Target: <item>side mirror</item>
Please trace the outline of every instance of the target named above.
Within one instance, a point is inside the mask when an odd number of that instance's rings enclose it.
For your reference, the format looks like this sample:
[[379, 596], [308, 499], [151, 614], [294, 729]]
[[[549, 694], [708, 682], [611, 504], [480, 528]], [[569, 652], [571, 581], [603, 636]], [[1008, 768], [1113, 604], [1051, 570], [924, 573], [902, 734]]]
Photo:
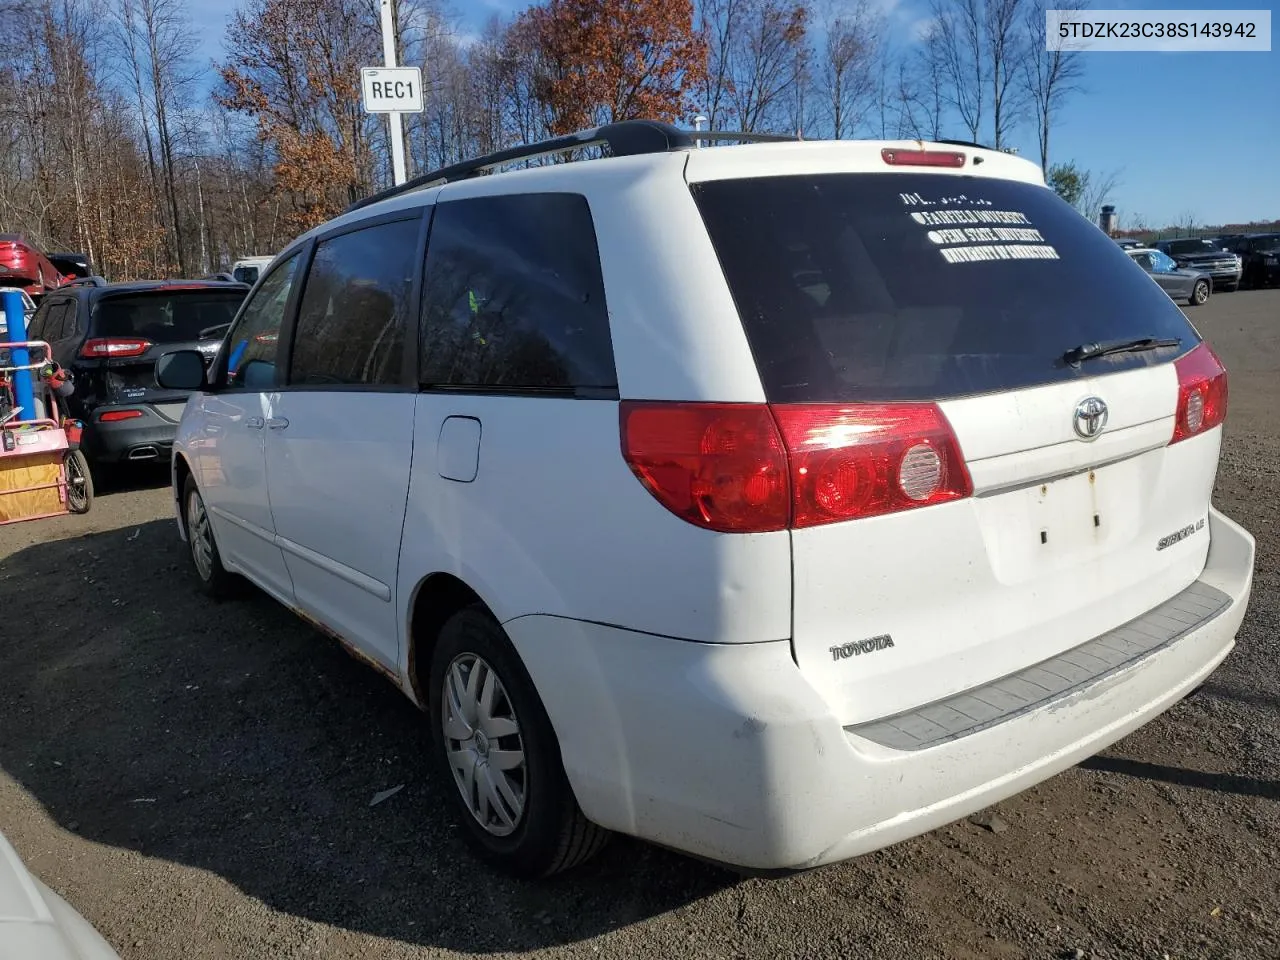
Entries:
[[205, 372], [203, 355], [197, 350], [176, 350], [162, 355], [156, 362], [155, 377], [158, 386], [167, 389], [187, 391], [196, 391], [205, 386]]

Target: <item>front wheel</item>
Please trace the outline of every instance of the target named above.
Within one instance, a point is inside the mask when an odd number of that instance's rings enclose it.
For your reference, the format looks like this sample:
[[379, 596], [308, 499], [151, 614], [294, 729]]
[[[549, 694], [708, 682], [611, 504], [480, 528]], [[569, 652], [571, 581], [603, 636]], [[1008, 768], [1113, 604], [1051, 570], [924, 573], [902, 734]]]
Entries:
[[1195, 306], [1203, 305], [1209, 299], [1210, 293], [1210, 286], [1208, 281], [1203, 279], [1196, 282], [1189, 300], [1189, 304]]
[[94, 495], [94, 487], [91, 472], [86, 458], [81, 450], [77, 449], [68, 452], [64, 462], [66, 480], [67, 504], [70, 512], [76, 514], [85, 514], [90, 510]]
[[543, 878], [585, 862], [606, 843], [608, 832], [587, 820], [579, 808], [564, 771], [555, 732], [526, 670], [497, 621], [480, 605], [460, 610], [443, 626], [432, 657], [429, 710], [439, 762], [455, 789], [445, 788], [452, 797], [467, 840], [482, 858], [517, 877]]
[[206, 507], [193, 477], [188, 476], [184, 485], [183, 502], [183, 517], [191, 559], [198, 579], [204, 592], [215, 599], [223, 599], [234, 594], [237, 584], [234, 576], [223, 567]]

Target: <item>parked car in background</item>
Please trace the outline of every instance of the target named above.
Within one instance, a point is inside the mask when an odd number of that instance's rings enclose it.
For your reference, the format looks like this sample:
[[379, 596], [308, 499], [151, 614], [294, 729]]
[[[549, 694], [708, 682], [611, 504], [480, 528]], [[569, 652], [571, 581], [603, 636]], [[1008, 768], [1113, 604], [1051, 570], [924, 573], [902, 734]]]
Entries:
[[1242, 258], [1242, 282], [1247, 286], [1258, 288], [1270, 286], [1280, 282], [1280, 232], [1242, 237], [1235, 246], [1235, 252]]
[[261, 271], [269, 265], [274, 258], [270, 256], [259, 256], [239, 260], [233, 265], [232, 276], [236, 281], [252, 286], [257, 280]]
[[1211, 275], [1205, 271], [1179, 267], [1173, 259], [1158, 249], [1138, 247], [1126, 250], [1129, 257], [1151, 276], [1154, 281], [1175, 301], [1184, 301], [1193, 306], [1203, 305], [1209, 298], [1212, 288]]
[[1174, 259], [1178, 266], [1206, 272], [1210, 275], [1214, 290], [1232, 291], [1238, 288], [1241, 278], [1241, 262], [1238, 256], [1221, 248], [1218, 244], [1202, 238], [1183, 238], [1157, 241], [1153, 247]]
[[1206, 239], [1220, 248], [1229, 252], [1235, 252], [1235, 246], [1248, 235], [1243, 234], [1225, 234]]
[[31, 873], [6, 838], [0, 834], [0, 957], [24, 960], [119, 960], [119, 956], [107, 942], [70, 904]]
[[1117, 239], [1116, 242], [1121, 248], [1126, 250], [1138, 248], [1145, 245], [1139, 240], [1125, 238], [1127, 239]]
[[[212, 368], [192, 349], [161, 357], [156, 379], [191, 395], [173, 451], [173, 505], [199, 584], [219, 595], [241, 574], [355, 651], [426, 710], [459, 830], [482, 856], [522, 875], [543, 876], [586, 860], [613, 830], [747, 869], [816, 867], [883, 847], [971, 814], [1095, 754], [1194, 691], [1231, 651], [1250, 594], [1255, 541], [1210, 502], [1227, 408], [1227, 371], [1186, 318], [1099, 229], [1047, 188], [1039, 165], [996, 150], [915, 142], [822, 141], [696, 148], [698, 133], [631, 121], [525, 148], [528, 156], [600, 144], [614, 156], [470, 177], [519, 151], [424, 175], [296, 238], [255, 285]], [[987, 218], [1019, 229], [954, 229]]]
[[188, 394], [160, 388], [155, 383], [155, 359], [166, 350], [189, 345], [211, 361], [248, 289], [245, 284], [196, 281], [144, 282], [92, 285], [86, 281], [49, 293], [32, 319], [28, 336], [50, 342], [54, 359], [73, 373], [75, 391], [69, 403], [71, 413], [85, 422], [82, 448], [92, 464], [101, 465], [146, 461], [167, 461]]
[[20, 288], [35, 298], [60, 286], [72, 277], [66, 276], [38, 249], [21, 234], [0, 234], [0, 285]]
[[90, 277], [93, 273], [90, 258], [86, 254], [76, 253], [60, 252], [47, 254], [48, 260], [66, 277]]
[[[29, 326], [31, 318], [37, 308], [31, 296], [22, 290], [18, 288], [23, 304], [25, 325]], [[8, 325], [3, 298], [0, 298], [0, 341], [7, 337]], [[0, 293], [7, 289], [15, 289], [0, 287]]]

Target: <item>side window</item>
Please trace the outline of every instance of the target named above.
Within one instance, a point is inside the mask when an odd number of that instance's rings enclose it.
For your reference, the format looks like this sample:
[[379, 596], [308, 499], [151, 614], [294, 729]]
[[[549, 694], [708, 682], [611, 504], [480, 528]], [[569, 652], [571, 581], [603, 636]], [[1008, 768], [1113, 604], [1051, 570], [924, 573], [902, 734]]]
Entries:
[[293, 385], [350, 384], [393, 385], [401, 382], [406, 327], [414, 311], [411, 303], [421, 219], [417, 218], [387, 222], [346, 233], [318, 243], [305, 284], [292, 349], [288, 382]]
[[259, 288], [253, 298], [246, 306], [228, 340], [229, 353], [225, 383], [226, 387], [268, 391], [275, 385], [275, 364], [280, 330], [300, 255], [296, 253], [280, 264]]
[[37, 309], [26, 324], [27, 330], [27, 339], [32, 340], [45, 340], [44, 332], [49, 323], [49, 318], [55, 306], [46, 299]]
[[62, 302], [62, 317], [58, 339], [65, 341], [73, 338], [79, 334], [79, 299]]
[[595, 231], [586, 198], [578, 194], [550, 193], [475, 198], [437, 203], [426, 260], [421, 333], [420, 379], [426, 385], [483, 388], [570, 391], [575, 388], [615, 388], [617, 383]]

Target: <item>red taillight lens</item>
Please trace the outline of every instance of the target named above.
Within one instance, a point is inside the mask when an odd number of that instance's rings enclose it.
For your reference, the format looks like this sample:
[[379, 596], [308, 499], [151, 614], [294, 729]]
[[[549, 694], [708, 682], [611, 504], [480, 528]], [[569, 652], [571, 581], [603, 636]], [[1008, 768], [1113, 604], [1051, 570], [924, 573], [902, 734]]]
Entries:
[[789, 455], [793, 505], [792, 527], [798, 528], [895, 512], [959, 499], [972, 493], [971, 481], [950, 425], [935, 404], [853, 404], [849, 405], [779, 405], [773, 407]]
[[95, 338], [84, 341], [79, 354], [83, 357], [95, 359], [122, 358], [136, 357], [145, 354], [152, 345], [148, 340], [136, 338]]
[[1176, 417], [1171, 444], [1207, 431], [1223, 423], [1226, 417], [1228, 394], [1226, 369], [1218, 357], [1204, 342], [1174, 363], [1180, 385]]
[[909, 150], [886, 148], [881, 151], [883, 161], [889, 165], [961, 168], [965, 165], [966, 157], [964, 153], [948, 151]]
[[662, 403], [624, 402], [621, 406], [621, 438], [624, 457], [639, 480], [671, 512], [693, 524], [720, 532], [761, 532], [785, 529], [790, 513], [785, 452], [776, 425], [766, 406], [754, 404]]
[[139, 410], [115, 410], [103, 412], [98, 418], [99, 422], [116, 422], [136, 418], [143, 416], [143, 412]]
[[722, 532], [761, 532], [804, 527], [889, 513], [961, 498], [973, 490], [955, 435], [936, 404], [784, 405], [623, 402], [621, 410], [622, 453], [638, 478], [665, 507], [693, 524]]

